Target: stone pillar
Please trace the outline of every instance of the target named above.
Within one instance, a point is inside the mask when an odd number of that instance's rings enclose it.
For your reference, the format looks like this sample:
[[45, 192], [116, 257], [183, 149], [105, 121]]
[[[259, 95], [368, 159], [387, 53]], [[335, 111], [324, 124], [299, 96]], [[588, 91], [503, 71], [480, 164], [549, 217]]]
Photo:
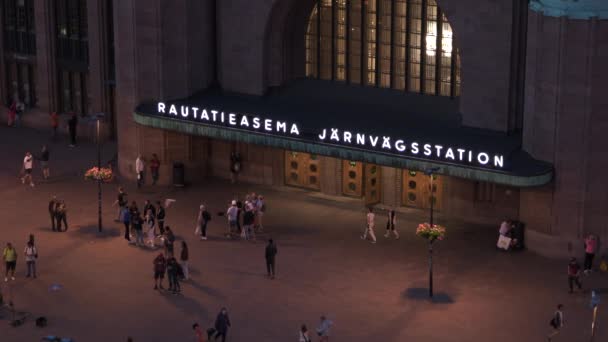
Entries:
[[42, 111], [48, 112], [57, 110], [57, 72], [55, 54], [55, 39], [54, 2], [53, 0], [39, 0], [34, 2], [34, 8], [36, 36], [36, 81], [37, 107]]

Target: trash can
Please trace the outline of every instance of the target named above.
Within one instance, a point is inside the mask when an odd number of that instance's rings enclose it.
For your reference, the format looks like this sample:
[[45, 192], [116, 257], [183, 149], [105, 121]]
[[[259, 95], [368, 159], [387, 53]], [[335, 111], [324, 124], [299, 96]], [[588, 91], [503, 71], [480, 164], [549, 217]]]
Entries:
[[173, 185], [177, 187], [183, 187], [185, 184], [185, 171], [184, 164], [180, 162], [175, 162], [173, 165]]
[[524, 240], [525, 232], [524, 234], [525, 229], [525, 225], [523, 222], [519, 221], [514, 221], [513, 223], [512, 234], [513, 239], [517, 239], [515, 245], [511, 247], [514, 250], [523, 250], [525, 247]]

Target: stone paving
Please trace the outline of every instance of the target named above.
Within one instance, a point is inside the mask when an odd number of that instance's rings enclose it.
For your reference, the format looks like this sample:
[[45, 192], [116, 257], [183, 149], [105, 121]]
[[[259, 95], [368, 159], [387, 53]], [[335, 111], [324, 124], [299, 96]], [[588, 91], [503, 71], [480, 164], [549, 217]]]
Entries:
[[[104, 233], [97, 233], [96, 184], [83, 181], [82, 172], [96, 161], [95, 146], [87, 142], [69, 150], [65, 142], [50, 143], [52, 155], [51, 181], [40, 182], [40, 170], [35, 170], [36, 188], [22, 185], [17, 177], [22, 156], [27, 149], [37, 152], [41, 144], [48, 142], [44, 132], [0, 128], [0, 219], [2, 223], [0, 242], [12, 241], [22, 253], [28, 234], [35, 233], [39, 250], [38, 279], [24, 279], [25, 262], [19, 259], [17, 281], [0, 284], [3, 293], [13, 301], [17, 310], [48, 316], [48, 328], [36, 328], [31, 319], [18, 328], [9, 327], [6, 314], [0, 320], [0, 341], [39, 341], [41, 336], [51, 334], [71, 337], [78, 341], [126, 341], [126, 336], [133, 336], [135, 341], [193, 341], [190, 325], [196, 321], [204, 327], [211, 326], [220, 307], [227, 306], [233, 324], [228, 341], [297, 341], [297, 331], [302, 322], [315, 329], [320, 314], [326, 313], [334, 322], [331, 341], [544, 341], [556, 303], [565, 304], [566, 327], [554, 341], [589, 341], [591, 314], [588, 292], [567, 294], [566, 261], [545, 259], [528, 252], [502, 253], [494, 248], [497, 228], [443, 220], [439, 221], [448, 227], [448, 238], [435, 246], [435, 301], [427, 300], [427, 251], [424, 243], [414, 236], [415, 225], [425, 219], [426, 213], [411, 210], [397, 216], [402, 239], [396, 240], [383, 238], [384, 215], [378, 215], [377, 245], [360, 240], [365, 212], [359, 201], [341, 198], [335, 200], [313, 193], [285, 188], [274, 189], [244, 184], [233, 185], [215, 179], [180, 190], [147, 186], [139, 192], [131, 184], [126, 184], [130, 197], [141, 205], [144, 199], [174, 198], [178, 201], [169, 209], [167, 222], [190, 247], [192, 279], [182, 284], [183, 295], [177, 296], [153, 291], [152, 271], [154, 251], [127, 245], [122, 237], [121, 225], [113, 222], [117, 210], [109, 205], [114, 201], [117, 184], [104, 185]], [[263, 193], [267, 198], [266, 232], [262, 239], [272, 236], [278, 243], [277, 280], [265, 278], [264, 242], [229, 241], [222, 237], [226, 221], [214, 214], [225, 209], [230, 198], [252, 191]], [[70, 227], [67, 233], [50, 232], [46, 206], [52, 194], [67, 200]], [[214, 215], [210, 227], [210, 241], [199, 241], [193, 234], [197, 208], [201, 202], [206, 203]], [[582, 279], [585, 290], [594, 287], [603, 292], [608, 288], [607, 275], [596, 273]], [[607, 312], [600, 307], [598, 332], [595, 341], [608, 340]], [[110, 144], [104, 147], [104, 160], [112, 159], [114, 147]], [[49, 290], [52, 284], [61, 284], [60, 291]]]

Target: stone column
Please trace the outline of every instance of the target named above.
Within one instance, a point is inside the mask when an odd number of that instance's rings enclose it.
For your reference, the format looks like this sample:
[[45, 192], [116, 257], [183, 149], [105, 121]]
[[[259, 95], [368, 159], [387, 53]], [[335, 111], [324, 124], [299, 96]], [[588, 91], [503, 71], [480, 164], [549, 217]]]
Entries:
[[36, 38], [36, 82], [37, 106], [40, 110], [49, 112], [57, 109], [57, 81], [55, 51], [55, 23], [53, 14], [54, 12], [54, 0], [38, 0], [34, 2]]

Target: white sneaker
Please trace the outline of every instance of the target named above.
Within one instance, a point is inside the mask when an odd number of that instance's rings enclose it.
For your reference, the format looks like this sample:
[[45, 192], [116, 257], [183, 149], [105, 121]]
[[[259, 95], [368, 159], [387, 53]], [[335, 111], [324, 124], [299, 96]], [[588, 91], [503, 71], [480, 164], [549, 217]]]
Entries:
[[359, 237], [363, 240], [367, 239], [364, 237], [366, 236], [364, 236]]
[[384, 237], [387, 238], [389, 237], [389, 234], [385, 234]]
[[15, 279], [14, 275], [13, 277], [12, 275], [11, 280], [14, 281]]
[[36, 185], [34, 183], [30, 183], [30, 186], [33, 187]]
[[207, 240], [207, 237], [201, 237], [200, 240]]
[[8, 278], [6, 276], [4, 280], [6, 282], [8, 282]]
[[370, 242], [373, 244], [376, 244], [376, 241], [374, 240]]
[[25, 184], [25, 179], [23, 178], [21, 178], [22, 184]]

